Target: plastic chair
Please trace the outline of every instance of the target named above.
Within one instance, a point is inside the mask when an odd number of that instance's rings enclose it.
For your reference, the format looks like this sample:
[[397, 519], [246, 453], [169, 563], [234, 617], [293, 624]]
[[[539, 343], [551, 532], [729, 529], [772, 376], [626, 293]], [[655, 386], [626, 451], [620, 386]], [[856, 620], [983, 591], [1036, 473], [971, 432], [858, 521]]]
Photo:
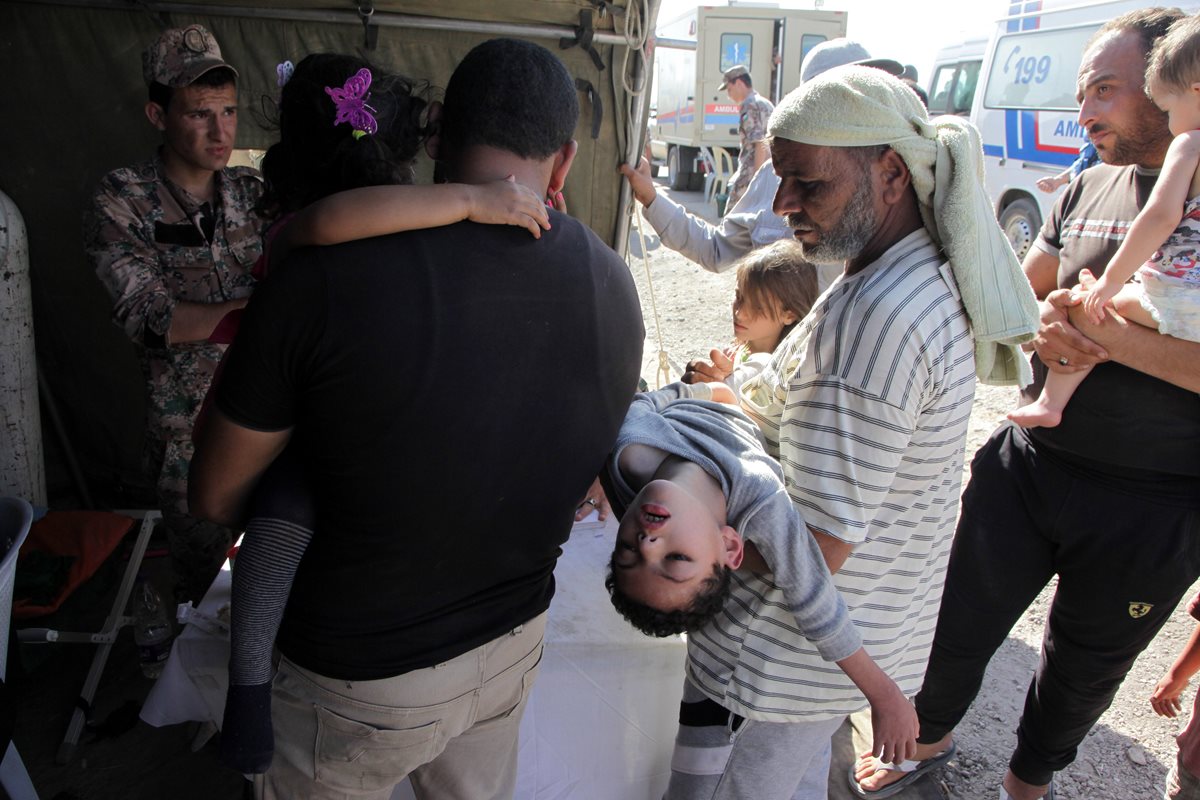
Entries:
[[714, 146], [710, 158], [711, 170], [706, 177], [706, 201], [714, 201], [717, 194], [727, 194], [729, 181], [736, 168], [736, 163], [729, 151], [723, 148]]
[[[0, 603], [0, 681], [6, 676], [8, 634], [11, 621], [12, 596], [19, 550], [29, 532], [33, 515], [30, 505], [22, 499], [0, 496]], [[10, 741], [0, 763], [0, 786], [12, 800], [37, 800], [38, 796], [27, 771], [17, 751], [14, 743]]]
[[43, 628], [23, 628], [18, 631], [18, 640], [25, 643], [71, 643], [96, 644], [97, 648], [63, 740], [56, 756], [56, 764], [66, 764], [73, 758], [110, 652], [122, 628], [134, 624], [134, 618], [124, 613], [156, 521], [162, 518], [159, 510], [120, 510], [115, 512], [130, 517], [131, 530], [139, 519], [138, 532], [111, 609], [100, 631], [69, 632]]

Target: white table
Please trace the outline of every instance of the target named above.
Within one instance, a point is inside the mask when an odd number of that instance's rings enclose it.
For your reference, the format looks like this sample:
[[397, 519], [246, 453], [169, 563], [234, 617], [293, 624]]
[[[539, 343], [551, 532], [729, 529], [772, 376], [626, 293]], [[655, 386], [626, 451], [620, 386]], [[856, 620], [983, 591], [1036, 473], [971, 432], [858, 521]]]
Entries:
[[[537, 680], [521, 725], [516, 799], [525, 800], [658, 800], [665, 789], [682, 685], [685, 646], [681, 638], [657, 639], [641, 635], [612, 611], [602, 580], [617, 526], [612, 517], [605, 526], [586, 522], [576, 526], [555, 571], [556, 593], [549, 613], [545, 651]], [[228, 639], [188, 625], [177, 639], [166, 668], [142, 708], [141, 718], [155, 727], [198, 719], [220, 724], [227, 684]], [[226, 565], [201, 603], [200, 610], [212, 616], [230, 597], [230, 574]], [[393, 800], [413, 797], [406, 783], [393, 793]]]

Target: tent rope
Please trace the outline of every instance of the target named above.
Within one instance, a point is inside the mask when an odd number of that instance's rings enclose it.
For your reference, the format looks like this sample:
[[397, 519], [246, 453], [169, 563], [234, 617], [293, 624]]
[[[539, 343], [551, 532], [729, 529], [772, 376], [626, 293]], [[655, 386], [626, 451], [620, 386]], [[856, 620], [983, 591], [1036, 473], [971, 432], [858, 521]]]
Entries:
[[632, 203], [631, 208], [636, 225], [641, 245], [641, 256], [645, 272], [658, 345], [658, 364], [655, 377], [656, 383], [655, 388], [660, 389], [666, 384], [671, 383], [670, 362], [663, 338], [663, 329], [656, 301], [654, 287], [649, 264], [647, 251], [648, 240], [644, 233], [641, 214]]
[[[648, 84], [646, 46], [648, 38], [647, 25], [650, 13], [648, 0], [629, 0], [624, 16], [624, 33], [628, 46], [625, 53], [622, 74], [622, 86], [630, 96], [636, 98], [644, 92]], [[634, 203], [630, 203], [630, 211], [634, 218], [641, 246], [641, 254], [659, 348], [655, 381], [657, 389], [671, 382], [671, 363], [663, 338], [663, 329], [657, 305], [647, 252], [648, 238], [644, 235], [642, 216]], [[630, 81], [630, 58], [638, 59], [636, 74], [639, 79], [637, 87]]]
[[[645, 90], [647, 83], [646, 59], [645, 46], [648, 38], [645, 26], [649, 16], [648, 0], [630, 0], [624, 14], [624, 33], [628, 46], [625, 53], [622, 74], [622, 86], [628, 94], [634, 97], [641, 95]], [[629, 62], [631, 57], [640, 60], [636, 74], [639, 78], [639, 86], [634, 86], [630, 79]]]

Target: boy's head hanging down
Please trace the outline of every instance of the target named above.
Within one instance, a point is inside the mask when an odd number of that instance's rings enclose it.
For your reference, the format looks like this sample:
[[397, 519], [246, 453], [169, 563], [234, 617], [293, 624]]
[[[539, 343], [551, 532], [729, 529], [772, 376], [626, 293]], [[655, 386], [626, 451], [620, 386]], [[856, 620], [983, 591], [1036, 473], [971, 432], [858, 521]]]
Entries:
[[624, 453], [638, 459], [654, 451], [661, 460], [650, 479], [630, 502], [622, 518], [605, 585], [619, 614], [645, 634], [661, 637], [698, 629], [723, 608], [730, 591], [732, 569], [740, 567], [744, 554], [742, 537], [726, 523], [726, 500], [719, 482], [696, 464], [674, 456], [667, 456], [646, 446], [632, 445]]

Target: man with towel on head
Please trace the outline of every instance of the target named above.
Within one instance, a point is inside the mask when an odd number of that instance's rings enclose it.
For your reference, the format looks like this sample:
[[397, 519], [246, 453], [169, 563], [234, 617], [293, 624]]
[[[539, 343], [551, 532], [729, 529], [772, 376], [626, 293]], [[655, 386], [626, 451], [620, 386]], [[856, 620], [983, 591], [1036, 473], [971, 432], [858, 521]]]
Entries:
[[[731, 197], [727, 212], [716, 226], [691, 213], [667, 194], [660, 194], [652, 178], [652, 170], [648, 159], [641, 158], [636, 168], [622, 162], [618, 170], [627, 178], [635, 198], [643, 207], [643, 217], [659, 235], [665, 246], [680, 253], [710, 272], [721, 272], [731, 267], [751, 251], [792, 235], [784, 220], [772, 211], [773, 198], [780, 182], [768, 158], [754, 172], [743, 194], [734, 202]], [[874, 58], [863, 45], [850, 39], [836, 38], [818, 44], [805, 55], [801, 67], [801, 84], [831, 69], [848, 64], [866, 65], [899, 76], [905, 68], [898, 61], [886, 58]], [[818, 265], [818, 292], [823, 292], [841, 270], [838, 266]], [[733, 364], [725, 364], [731, 372]], [[717, 376], [700, 376], [704, 379]]]
[[[909, 697], [919, 688], [932, 639], [957, 509], [966, 434], [976, 377], [1005, 384], [1029, 379], [1018, 344], [1031, 338], [1038, 324], [1035, 300], [985, 195], [978, 132], [956, 116], [931, 122], [917, 96], [898, 79], [876, 69], [848, 65], [827, 72], [788, 95], [771, 116], [768, 130], [774, 168], [781, 180], [773, 210], [786, 218], [809, 261], [842, 264], [844, 269], [811, 312], [779, 346], [765, 371], [741, 387], [740, 404], [760, 424], [770, 452], [779, 456], [789, 493], [820, 547], [869, 653]], [[690, 647], [685, 698], [716, 702], [726, 714], [697, 714], [684, 703], [671, 784], [681, 772], [710, 775], [709, 789], [671, 798], [826, 798], [831, 736], [846, 716], [867, 706], [864, 696], [797, 631], [759, 623], [780, 594], [750, 595], [736, 581], [729, 607], [740, 611], [707, 634], [716, 644], [706, 652]]]

